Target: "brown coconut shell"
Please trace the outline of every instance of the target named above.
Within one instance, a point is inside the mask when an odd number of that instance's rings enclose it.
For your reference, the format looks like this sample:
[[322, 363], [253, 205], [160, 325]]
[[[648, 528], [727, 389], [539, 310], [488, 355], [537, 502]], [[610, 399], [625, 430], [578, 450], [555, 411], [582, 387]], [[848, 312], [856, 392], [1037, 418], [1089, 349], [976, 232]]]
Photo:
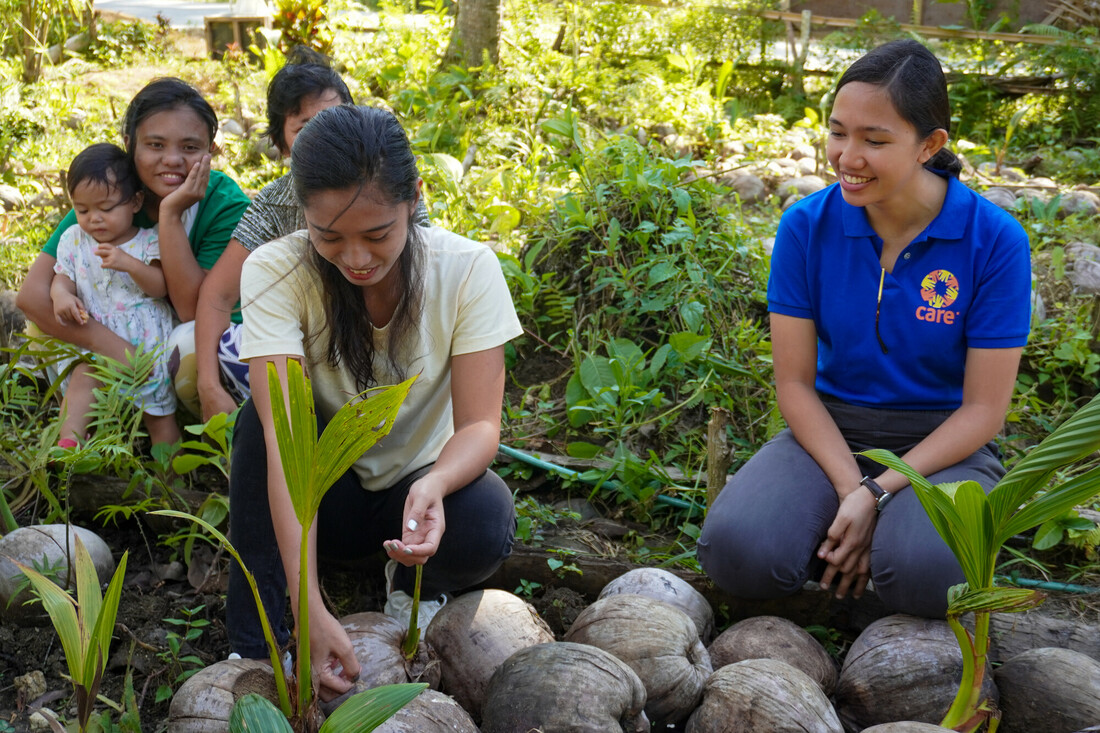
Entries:
[[772, 659], [751, 659], [724, 666], [713, 673], [706, 683], [702, 704], [691, 714], [684, 733], [844, 733], [831, 703], [815, 680], [786, 662]]
[[637, 595], [611, 595], [595, 602], [580, 614], [565, 636], [565, 640], [595, 646], [613, 655], [631, 667], [645, 685], [647, 700], [645, 711], [651, 721], [664, 723], [676, 723], [690, 715], [701, 699], [705, 682], [713, 670], [706, 650], [699, 638], [695, 624], [683, 611], [660, 601]]
[[526, 733], [536, 730], [546, 733], [649, 733], [650, 725], [643, 710], [646, 700], [645, 687], [631, 668], [610, 654], [592, 646], [567, 642], [552, 642], [528, 647], [515, 653], [498, 668], [491, 678], [483, 708], [481, 733]]
[[478, 728], [471, 717], [453, 698], [440, 692], [428, 689], [424, 691], [385, 722], [375, 729], [375, 733], [479, 733]]
[[785, 662], [802, 671], [817, 682], [827, 696], [832, 694], [838, 678], [837, 664], [820, 643], [802, 627], [784, 618], [772, 616], [760, 616], [746, 619], [735, 624], [718, 636], [708, 649], [712, 664], [716, 670], [727, 665], [750, 659], [773, 659]]
[[[879, 619], [868, 626], [852, 645], [843, 664], [836, 690], [837, 712], [846, 729], [858, 731], [877, 724], [898, 721], [912, 721], [939, 724], [954, 699], [962, 675], [962, 656], [956, 639], [945, 621], [919, 618], [900, 614]], [[997, 690], [987, 665], [982, 688], [982, 698], [997, 700]]]
[[406, 660], [400, 648], [408, 629], [391, 617], [378, 612], [361, 612], [344, 617], [340, 620], [351, 641], [360, 665], [360, 677], [356, 684], [356, 690], [364, 690], [388, 684], [411, 682], [427, 682], [432, 689], [438, 689], [440, 685], [440, 669], [437, 656], [427, 643], [422, 639], [413, 660]]
[[951, 729], [945, 728], [938, 725], [909, 721], [901, 721], [877, 725], [863, 730], [862, 733], [955, 733]]
[[186, 680], [171, 698], [167, 733], [223, 733], [229, 729], [229, 720], [234, 706], [239, 698], [246, 694], [257, 693], [277, 703], [278, 698], [271, 666], [260, 660], [248, 659], [224, 660], [204, 668]]
[[514, 594], [498, 589], [489, 589], [465, 594], [449, 602], [439, 610], [426, 630], [425, 641], [437, 654], [440, 660], [442, 688], [476, 720], [480, 719], [482, 706], [490, 679], [499, 665], [520, 649], [555, 640], [553, 633], [531, 605]]
[[1100, 662], [1080, 652], [1058, 648], [1040, 648], [1021, 653], [1002, 665], [993, 676], [1000, 691], [1001, 724], [997, 731], [1005, 733], [1031, 733], [1042, 730], [1051, 733], [1071, 733], [1096, 724], [1100, 719]]
[[674, 606], [685, 612], [694, 622], [701, 640], [707, 645], [714, 636], [714, 615], [713, 610], [706, 598], [686, 581], [673, 573], [660, 568], [642, 567], [627, 572], [607, 584], [599, 594], [599, 600], [612, 595], [627, 594], [642, 595]]

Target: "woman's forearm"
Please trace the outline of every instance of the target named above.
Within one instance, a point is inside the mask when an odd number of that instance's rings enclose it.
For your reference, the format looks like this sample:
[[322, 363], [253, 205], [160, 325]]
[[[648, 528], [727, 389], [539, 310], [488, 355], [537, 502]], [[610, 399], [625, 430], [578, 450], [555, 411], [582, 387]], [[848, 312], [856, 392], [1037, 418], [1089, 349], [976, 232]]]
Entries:
[[468, 485], [483, 474], [495, 457], [499, 444], [499, 421], [472, 423], [458, 429], [446, 443], [430, 472], [433, 478], [438, 481], [443, 488], [443, 496], [448, 495]]
[[165, 274], [168, 296], [180, 320], [184, 322], [194, 320], [199, 291], [206, 274], [194, 257], [181, 218], [162, 215], [158, 224], [160, 255], [163, 270]]

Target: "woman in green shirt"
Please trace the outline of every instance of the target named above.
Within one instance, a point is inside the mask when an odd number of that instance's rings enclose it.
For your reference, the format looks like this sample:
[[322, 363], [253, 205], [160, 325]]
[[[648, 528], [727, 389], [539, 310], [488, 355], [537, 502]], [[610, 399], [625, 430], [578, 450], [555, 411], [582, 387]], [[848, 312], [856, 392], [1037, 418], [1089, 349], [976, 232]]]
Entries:
[[[146, 85], [132, 100], [123, 119], [123, 142], [136, 167], [145, 192], [143, 209], [135, 216], [135, 224], [141, 228], [157, 227], [162, 265], [167, 284], [169, 301], [180, 321], [187, 322], [194, 319], [199, 289], [206, 274], [223, 251], [250, 200], [230, 177], [209, 167], [218, 123], [214, 111], [197, 90], [177, 78], [160, 78]], [[76, 224], [75, 213], [70, 211], [44, 246], [29, 270], [17, 298], [17, 306], [43, 333], [125, 363], [133, 346], [95, 320], [84, 324], [59, 321], [54, 315], [49, 292], [58, 241], [65, 230]], [[186, 365], [176, 373], [177, 386], [183, 378], [194, 384], [193, 374], [188, 377]], [[165, 348], [194, 351], [190, 344], [175, 344], [175, 337]]]

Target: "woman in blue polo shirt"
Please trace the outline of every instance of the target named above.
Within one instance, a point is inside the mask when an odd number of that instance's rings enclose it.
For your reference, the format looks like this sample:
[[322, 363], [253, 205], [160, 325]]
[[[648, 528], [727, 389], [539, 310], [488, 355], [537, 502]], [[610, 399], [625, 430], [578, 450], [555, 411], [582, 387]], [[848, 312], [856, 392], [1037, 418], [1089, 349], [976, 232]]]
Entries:
[[950, 112], [944, 75], [936, 57], [914, 40], [882, 45], [855, 62], [839, 80], [829, 121], [828, 157], [839, 182], [794, 204], [783, 216], [777, 234], [768, 291], [777, 400], [788, 425], [734, 476], [709, 511], [697, 549], [702, 568], [727, 592], [744, 598], [772, 598], [794, 593], [813, 578], [840, 596], [861, 595], [869, 580], [890, 609], [930, 617], [944, 617], [949, 587], [964, 580], [956, 560], [938, 536], [904, 476], [852, 454], [870, 448], [891, 449], [934, 483], [973, 479], [989, 490], [1004, 473], [993, 438], [1002, 427], [1030, 322], [1030, 248], [1019, 222], [960, 183], [958, 160], [947, 148]]

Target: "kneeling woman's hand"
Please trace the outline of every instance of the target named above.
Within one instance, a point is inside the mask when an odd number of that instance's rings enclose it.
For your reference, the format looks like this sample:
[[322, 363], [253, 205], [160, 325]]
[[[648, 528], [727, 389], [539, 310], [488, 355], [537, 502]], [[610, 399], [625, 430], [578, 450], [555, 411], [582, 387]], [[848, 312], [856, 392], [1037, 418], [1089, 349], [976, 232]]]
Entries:
[[437, 552], [440, 540], [445, 530], [445, 520], [443, 507], [444, 487], [429, 473], [414, 481], [409, 490], [403, 514], [402, 538], [398, 540], [389, 540], [383, 543], [389, 557], [406, 566], [423, 564]]
[[351, 690], [353, 682], [359, 678], [360, 666], [348, 634], [337, 619], [321, 603], [315, 603], [310, 610], [310, 642], [311, 664], [318, 677], [320, 699], [326, 701], [330, 700]]
[[818, 557], [828, 563], [820, 582], [823, 590], [827, 590], [839, 574], [839, 579], [836, 590], [836, 598], [844, 598], [851, 589], [854, 598], [862, 597], [870, 575], [870, 558], [871, 542], [877, 518], [874, 498], [869, 492], [857, 489], [844, 497], [825, 539], [818, 550]]

